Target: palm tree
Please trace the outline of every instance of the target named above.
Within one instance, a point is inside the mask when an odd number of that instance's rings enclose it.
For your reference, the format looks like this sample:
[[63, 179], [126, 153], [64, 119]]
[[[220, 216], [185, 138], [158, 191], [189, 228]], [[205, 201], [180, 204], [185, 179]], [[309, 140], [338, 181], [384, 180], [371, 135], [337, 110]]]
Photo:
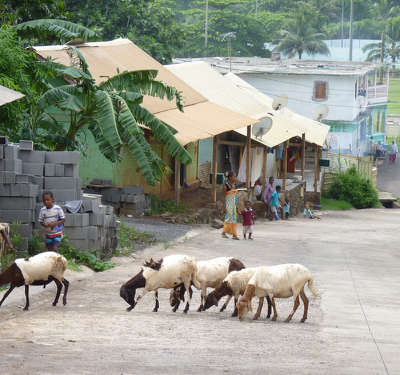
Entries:
[[333, 20], [338, 18], [339, 9], [337, 5], [337, 0], [312, 0], [311, 3], [312, 5], [315, 9], [317, 13], [327, 16], [329, 19]]
[[[393, 77], [395, 74], [395, 63], [400, 60], [400, 20], [396, 19], [397, 20], [388, 20], [387, 25], [383, 48], [383, 61], [392, 61], [392, 71]], [[366, 61], [380, 61], [381, 55], [382, 42], [374, 42], [368, 44], [363, 47], [363, 52], [369, 51], [367, 57]]]
[[372, 9], [372, 12], [374, 20], [387, 20], [389, 19], [397, 16], [399, 12], [399, 8], [392, 4], [394, 3], [390, 0], [380, 0], [379, 2], [375, 3]]
[[[71, 45], [68, 49], [69, 56], [74, 63], [70, 66], [49, 62], [55, 67], [54, 71], [55, 77], [60, 77], [71, 83], [56, 87], [49, 85], [49, 89], [41, 95], [36, 104], [38, 112], [44, 114], [39, 117], [41, 126], [47, 130], [46, 137], [51, 138], [57, 142], [56, 150], [75, 149], [80, 138], [88, 131], [92, 133], [100, 150], [106, 158], [113, 162], [118, 162], [121, 158], [119, 153], [120, 147], [127, 147], [135, 158], [147, 183], [152, 185], [161, 180], [162, 175], [168, 168], [150, 146], [139, 123], [149, 128], [152, 132], [154, 137], [165, 146], [169, 154], [184, 164], [192, 163], [191, 156], [179, 143], [173, 135], [177, 133], [172, 127], [160, 120], [141, 105], [144, 95], [152, 96], [175, 101], [178, 109], [183, 111], [181, 92], [165, 83], [155, 79], [158, 72], [154, 70], [147, 70], [118, 72], [115, 76], [97, 85], [90, 72], [89, 67], [84, 57], [78, 49]], [[38, 23], [44, 31], [49, 26], [62, 34], [63, 38], [68, 38], [68, 33], [72, 33], [69, 37], [78, 38], [85, 37], [81, 32], [71, 28], [65, 21], [51, 20], [53, 22], [39, 22], [33, 21], [18, 25], [17, 31], [33, 33]], [[55, 106], [61, 110], [70, 114], [70, 120], [67, 127], [59, 124], [55, 118], [43, 113], [49, 106]], [[51, 134], [55, 129], [59, 129], [55, 133]]]
[[304, 14], [300, 14], [295, 17], [295, 22], [291, 23], [288, 30], [281, 30], [277, 32], [278, 37], [275, 41], [277, 44], [274, 51], [282, 52], [290, 58], [293, 58], [297, 53], [300, 60], [304, 51], [310, 55], [320, 54], [330, 55], [330, 50], [324, 41], [325, 35], [321, 33], [316, 33], [314, 29], [311, 26], [311, 21], [310, 17]]

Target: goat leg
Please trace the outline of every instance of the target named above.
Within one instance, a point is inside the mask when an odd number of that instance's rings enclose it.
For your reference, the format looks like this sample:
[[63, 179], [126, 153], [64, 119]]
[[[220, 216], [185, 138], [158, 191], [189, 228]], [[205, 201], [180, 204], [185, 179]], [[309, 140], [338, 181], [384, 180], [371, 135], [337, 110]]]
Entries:
[[291, 321], [293, 316], [297, 309], [300, 304], [299, 299], [299, 295], [296, 296], [298, 297], [295, 297], [293, 310], [291, 314], [286, 318], [284, 322], [288, 323], [289, 322]]
[[308, 310], [309, 301], [305, 293], [303, 289], [300, 293], [300, 298], [301, 296], [304, 306], [304, 312], [303, 317], [300, 322], [303, 323], [304, 323], [307, 318]]
[[63, 303], [64, 307], [67, 303], [67, 294], [69, 287], [69, 281], [64, 278], [63, 279], [64, 288]]
[[271, 300], [269, 296], [265, 297], [267, 298], [268, 308], [267, 319], [269, 319], [271, 315], [271, 311], [272, 307], [271, 304]]
[[0, 306], [1, 306], [3, 302], [13, 290], [14, 289], [16, 285], [12, 283], [11, 282], [9, 290], [7, 291], [0, 302]]
[[155, 291], [155, 308], [154, 306], [153, 312], [157, 312], [159, 307], [158, 292], [159, 291]]
[[253, 320], [257, 320], [259, 317], [261, 313], [263, 305], [264, 299], [262, 296], [260, 299], [259, 297], [259, 303], [256, 314], [254, 315]]
[[29, 307], [29, 285], [25, 285], [25, 290], [26, 304], [23, 310], [23, 311], [27, 311]]
[[57, 305], [62, 288], [62, 284], [59, 280], [55, 279], [54, 280], [55, 284], [56, 282], [57, 287], [57, 291], [55, 299], [52, 305], [55, 306]]

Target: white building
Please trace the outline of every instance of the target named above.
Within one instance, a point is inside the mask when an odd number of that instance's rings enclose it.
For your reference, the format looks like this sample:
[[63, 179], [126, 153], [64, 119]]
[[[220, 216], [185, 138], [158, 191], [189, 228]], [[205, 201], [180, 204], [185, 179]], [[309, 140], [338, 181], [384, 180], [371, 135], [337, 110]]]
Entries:
[[285, 60], [275, 61], [265, 58], [232, 58], [231, 62], [226, 58], [208, 58], [205, 60], [222, 73], [228, 73], [230, 70], [258, 90], [273, 98], [282, 94], [287, 95], [289, 99], [287, 107], [300, 115], [312, 118], [314, 110], [321, 105], [326, 105], [329, 109], [329, 114], [323, 122], [331, 126], [332, 142], [331, 147], [335, 150], [340, 148], [342, 153], [363, 155], [369, 151], [368, 144], [372, 135], [375, 143], [379, 141], [385, 142], [385, 128], [387, 113], [389, 77], [389, 68], [388, 63], [301, 60]]

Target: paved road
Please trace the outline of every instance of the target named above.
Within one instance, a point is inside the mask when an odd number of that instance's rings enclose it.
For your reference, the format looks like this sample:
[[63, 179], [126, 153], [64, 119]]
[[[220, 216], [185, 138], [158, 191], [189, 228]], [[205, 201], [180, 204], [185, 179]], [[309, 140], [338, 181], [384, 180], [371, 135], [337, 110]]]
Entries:
[[388, 191], [397, 198], [400, 198], [400, 157], [397, 157], [396, 161], [393, 165], [389, 163], [389, 158], [387, 157], [384, 163], [378, 167], [377, 188], [382, 191]]
[[[326, 214], [321, 220], [294, 219], [287, 222], [260, 222], [255, 226], [254, 241], [234, 241], [221, 238], [220, 232], [209, 227], [197, 228], [198, 234], [182, 241], [165, 250], [162, 245], [144, 251], [134, 262], [123, 263], [115, 269], [88, 277], [73, 277], [67, 306], [51, 307], [55, 288], [49, 287], [32, 297], [30, 312], [24, 312], [18, 307], [23, 305], [23, 290], [15, 291], [0, 309], [0, 374], [7, 374], [186, 374], [198, 375], [211, 374], [260, 374], [339, 375], [400, 374], [400, 300], [399, 296], [400, 274], [399, 238], [400, 210], [378, 210], [352, 211]], [[309, 318], [305, 324], [298, 323], [303, 313], [301, 305], [290, 324], [283, 323], [292, 306], [292, 299], [277, 300], [278, 320], [274, 322], [265, 319], [265, 310], [258, 321], [252, 321], [250, 315], [243, 321], [231, 318], [232, 304], [221, 314], [216, 308], [200, 313], [194, 310], [199, 301], [199, 293], [195, 291], [194, 302], [188, 314], [172, 313], [168, 303], [168, 291], [160, 291], [160, 312], [151, 313], [155, 300], [150, 292], [130, 313], [125, 311], [127, 305], [119, 296], [119, 286], [140, 270], [143, 259], [150, 257], [158, 258], [173, 253], [185, 253], [204, 259], [220, 256], [236, 256], [248, 266], [267, 265], [290, 262], [302, 263], [311, 270], [319, 297], [315, 297], [306, 289], [310, 301]]]

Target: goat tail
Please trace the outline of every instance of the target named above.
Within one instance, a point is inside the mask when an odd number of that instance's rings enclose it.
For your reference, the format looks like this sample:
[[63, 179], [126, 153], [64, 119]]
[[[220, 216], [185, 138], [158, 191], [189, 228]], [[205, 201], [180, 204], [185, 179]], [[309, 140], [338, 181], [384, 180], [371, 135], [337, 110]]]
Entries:
[[192, 279], [191, 280], [196, 289], [201, 290], [201, 285], [197, 278], [197, 265], [195, 262], [193, 269], [192, 275]]
[[318, 293], [317, 293], [313, 283], [313, 278], [311, 275], [308, 281], [308, 288], [312, 293], [316, 298], [318, 295]]

